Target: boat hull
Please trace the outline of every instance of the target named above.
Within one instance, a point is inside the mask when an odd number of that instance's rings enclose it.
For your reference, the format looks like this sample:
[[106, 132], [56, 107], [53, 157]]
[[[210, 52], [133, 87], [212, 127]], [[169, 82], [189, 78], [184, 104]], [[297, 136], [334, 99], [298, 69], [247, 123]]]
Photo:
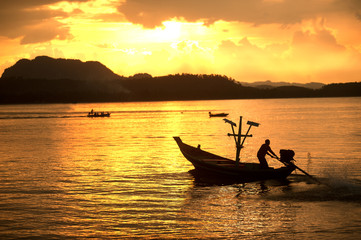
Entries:
[[95, 112], [96, 113], [88, 113], [87, 117], [92, 117], [90, 118], [97, 117], [110, 117], [110, 113], [102, 113], [104, 112], [99, 113]]
[[174, 137], [183, 155], [188, 161], [192, 163], [196, 171], [201, 174], [210, 176], [218, 178], [237, 180], [244, 182], [255, 181], [269, 179], [284, 179], [288, 177], [294, 169], [292, 166], [276, 168], [272, 168], [262, 169], [259, 164], [255, 163], [239, 163], [237, 166], [235, 161], [230, 159], [225, 158], [202, 150], [183, 143], [179, 137]]
[[226, 113], [224, 113], [212, 114], [210, 111], [209, 113], [209, 117], [226, 117], [230, 114]]

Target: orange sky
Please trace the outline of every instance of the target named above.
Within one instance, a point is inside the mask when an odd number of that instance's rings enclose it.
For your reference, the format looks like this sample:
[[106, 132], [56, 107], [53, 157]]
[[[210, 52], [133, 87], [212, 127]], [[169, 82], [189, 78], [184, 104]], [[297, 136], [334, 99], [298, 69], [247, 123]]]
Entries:
[[361, 81], [361, 0], [172, 0], [0, 0], [0, 74], [18, 60], [24, 58], [32, 59], [41, 54], [56, 58], [66, 58], [99, 61], [119, 75], [128, 76], [138, 73], [148, 73], [154, 76], [158, 76], [179, 73], [207, 74], [219, 74], [228, 76], [240, 81], [251, 82], [268, 80], [306, 83], [313, 81], [327, 83]]

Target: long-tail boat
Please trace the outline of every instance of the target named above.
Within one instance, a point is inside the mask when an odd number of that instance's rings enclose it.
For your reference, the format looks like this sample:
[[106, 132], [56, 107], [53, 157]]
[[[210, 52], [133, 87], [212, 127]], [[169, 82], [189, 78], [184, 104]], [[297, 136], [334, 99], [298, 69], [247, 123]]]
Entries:
[[240, 152], [243, 146], [245, 139], [253, 136], [248, 134], [252, 126], [258, 127], [260, 124], [250, 121], [246, 122], [249, 126], [247, 133], [245, 135], [241, 135], [242, 117], [240, 117], [239, 130], [238, 134], [235, 134], [234, 128], [237, 125], [228, 119], [223, 119], [231, 125], [233, 133], [227, 136], [233, 136], [237, 147], [236, 156], [235, 160], [230, 159], [202, 150], [199, 144], [197, 148], [184, 143], [179, 136], [173, 138], [178, 145], [180, 150], [186, 159], [192, 163], [197, 172], [205, 174], [209, 177], [213, 177], [219, 179], [230, 179], [245, 182], [269, 179], [285, 179], [294, 171], [296, 167], [292, 162], [294, 154], [293, 150], [281, 150], [280, 153], [281, 158], [280, 161], [286, 165], [278, 168], [261, 168], [260, 163], [254, 163], [240, 162]]

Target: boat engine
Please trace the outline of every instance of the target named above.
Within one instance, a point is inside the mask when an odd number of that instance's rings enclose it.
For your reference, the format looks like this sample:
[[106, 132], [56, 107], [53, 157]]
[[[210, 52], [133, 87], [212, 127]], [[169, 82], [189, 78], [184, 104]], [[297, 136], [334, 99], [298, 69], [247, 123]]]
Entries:
[[294, 159], [293, 156], [294, 158], [295, 152], [293, 150], [289, 150], [281, 149], [280, 152], [280, 161], [286, 164], [288, 164], [293, 163]]

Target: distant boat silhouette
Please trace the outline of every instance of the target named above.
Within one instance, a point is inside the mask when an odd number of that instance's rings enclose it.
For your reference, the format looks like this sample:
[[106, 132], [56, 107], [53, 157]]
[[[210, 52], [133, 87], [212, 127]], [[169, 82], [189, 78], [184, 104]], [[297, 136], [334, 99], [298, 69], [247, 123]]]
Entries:
[[212, 114], [210, 111], [209, 113], [209, 117], [225, 117], [229, 115], [228, 113], [220, 113]]
[[110, 117], [110, 113], [108, 112], [94, 112], [93, 109], [88, 113], [87, 117]]

